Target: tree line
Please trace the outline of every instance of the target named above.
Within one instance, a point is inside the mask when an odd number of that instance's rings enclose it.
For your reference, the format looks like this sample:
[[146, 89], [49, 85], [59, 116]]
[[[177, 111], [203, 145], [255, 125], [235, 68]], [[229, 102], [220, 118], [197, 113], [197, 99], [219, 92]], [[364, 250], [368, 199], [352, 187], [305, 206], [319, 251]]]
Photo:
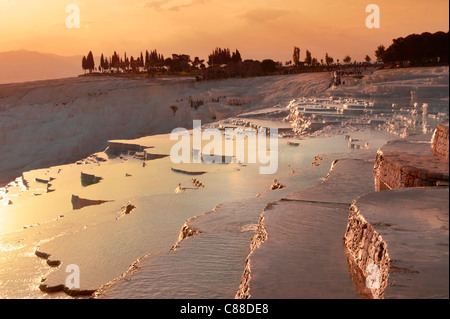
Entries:
[[[305, 58], [301, 59], [301, 48], [294, 46], [292, 59], [284, 63], [270, 59], [265, 59], [261, 61], [248, 59], [244, 60], [237, 48], [234, 52], [227, 48], [216, 47], [209, 55], [206, 62], [197, 56], [193, 59], [188, 54], [174, 54], [166, 58], [155, 49], [142, 52], [136, 57], [132, 56], [128, 57], [126, 51], [122, 57], [116, 51], [108, 57], [101, 53], [100, 64], [96, 67], [92, 51], [82, 58], [82, 69], [86, 72], [98, 71], [102, 73], [146, 73], [150, 75], [173, 73], [178, 74], [200, 75], [204, 78], [217, 78], [243, 76], [253, 76], [273, 74], [280, 74], [328, 70], [345, 65], [357, 64], [348, 54], [342, 60], [334, 58], [327, 53], [321, 59], [314, 57], [309, 50], [305, 50]], [[378, 46], [375, 52], [376, 62], [391, 66], [414, 66], [434, 64], [449, 64], [449, 33], [441, 32], [432, 33], [426, 32], [421, 34], [411, 34], [404, 38], [393, 39], [393, 43], [386, 49], [383, 45]], [[372, 61], [370, 56], [366, 55], [364, 61], [359, 64], [369, 65]]]
[[[286, 66], [292, 65], [298, 68], [299, 67], [309, 66], [312, 67], [325, 66], [329, 67], [335, 63], [335, 59], [326, 52], [325, 57], [319, 60], [318, 58], [312, 56], [312, 53], [308, 50], [306, 50], [304, 60], [301, 60], [300, 55], [301, 49], [294, 46], [293, 59], [285, 62]], [[347, 54], [342, 61], [345, 65], [350, 65], [352, 62], [352, 58]], [[373, 59], [368, 55], [366, 55], [364, 61], [366, 63], [370, 63]], [[341, 64], [341, 60], [336, 58], [336, 63], [339, 67]], [[357, 62], [353, 60], [353, 64], [356, 64]]]
[[216, 48], [208, 57], [208, 64], [211, 65], [218, 65], [227, 64], [231, 62], [238, 63], [236, 62], [241, 62], [242, 60], [240, 52], [236, 49], [236, 51], [231, 54], [230, 49], [226, 48], [224, 49], [220, 48]]
[[449, 60], [449, 32], [445, 33], [445, 32], [440, 31], [433, 33], [425, 32], [421, 34], [411, 34], [405, 37], [400, 37], [392, 40], [392, 44], [386, 49], [384, 45], [378, 46], [375, 52], [375, 55], [378, 61], [391, 66], [420, 66], [436, 64], [448, 64]]
[[[132, 56], [128, 57], [126, 51], [124, 56], [120, 56], [115, 50], [112, 56], [106, 57], [102, 52], [98, 68], [95, 65], [92, 52], [90, 51], [87, 56], [83, 56], [82, 61], [82, 69], [91, 73], [97, 70], [100, 72], [112, 72], [110, 73], [119, 72], [135, 72], [154, 67], [161, 67], [172, 61], [174, 59], [164, 59], [163, 54], [158, 54], [157, 50], [148, 51], [147, 49], [144, 56], [143, 51], [136, 58]], [[175, 55], [176, 59], [180, 59], [179, 55]]]
[[[191, 59], [190, 55], [184, 54], [174, 54], [170, 57], [166, 58], [155, 49], [150, 51], [142, 52], [136, 58], [132, 56], [128, 57], [126, 51], [122, 57], [115, 50], [112, 56], [107, 57], [102, 52], [99, 65], [96, 68], [93, 55], [91, 51], [87, 55], [82, 57], [82, 69], [91, 73], [95, 71], [110, 73], [116, 73], [163, 72], [188, 72], [194, 70], [206, 69], [205, 60], [198, 57]], [[239, 51], [232, 52], [228, 49], [216, 48], [212, 52], [208, 57], [208, 66], [227, 64], [231, 62], [240, 62], [242, 59]]]

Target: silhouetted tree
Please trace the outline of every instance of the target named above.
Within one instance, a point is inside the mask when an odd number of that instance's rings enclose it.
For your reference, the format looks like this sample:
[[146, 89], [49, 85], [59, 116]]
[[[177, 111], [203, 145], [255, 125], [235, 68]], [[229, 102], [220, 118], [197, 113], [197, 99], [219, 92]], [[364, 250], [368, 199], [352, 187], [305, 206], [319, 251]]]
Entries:
[[[401, 37], [393, 40], [393, 42], [385, 51], [382, 55], [382, 59], [384, 63], [393, 64], [402, 64], [407, 63], [411, 65], [424, 65], [428, 63], [432, 63], [441, 62], [448, 63], [449, 59], [449, 33], [439, 32], [433, 33], [425, 32], [419, 35], [417, 34], [410, 34], [405, 38]], [[377, 48], [376, 55], [378, 50]]]
[[149, 67], [150, 59], [150, 55], [148, 50], [146, 50], [145, 56], [144, 67], [147, 68]]
[[207, 60], [208, 65], [212, 66], [213, 65], [218, 65], [227, 64], [231, 62], [237, 63], [242, 61], [242, 59], [239, 51], [236, 48], [236, 51], [231, 54], [231, 53], [230, 49], [226, 48], [224, 49], [220, 48], [216, 48], [208, 57], [208, 62]]
[[293, 57], [293, 61], [294, 65], [298, 67], [300, 64], [300, 48], [296, 47], [294, 47]]
[[148, 54], [147, 62], [145, 64], [146, 67], [160, 67], [164, 65], [164, 56], [160, 54], [159, 55], [156, 49], [155, 49]]
[[343, 60], [344, 63], [349, 64], [351, 63], [351, 58], [348, 54]]
[[89, 73], [93, 73], [92, 72], [95, 68], [95, 64], [92, 52], [90, 51], [86, 58], [86, 69], [90, 70], [89, 71]]
[[325, 62], [327, 65], [328, 66], [334, 62], [334, 59], [327, 54], [329, 53], [326, 53], [325, 60]]
[[167, 59], [164, 61], [164, 65], [168, 67], [169, 67], [170, 71], [173, 72], [177, 72], [188, 71], [190, 68], [190, 64], [191, 60], [189, 55], [183, 54], [172, 54], [172, 58]]
[[86, 56], [83, 56], [82, 61], [82, 68], [84, 71], [86, 75], [86, 70], [88, 69], [87, 64]]
[[120, 66], [120, 58], [116, 51], [114, 51], [114, 53], [112, 57], [111, 56], [111, 61], [110, 66], [111, 68], [115, 68], [117, 72], [119, 72]]
[[306, 50], [305, 64], [310, 65], [312, 64], [312, 56], [310, 51], [308, 50]]
[[128, 57], [127, 56], [126, 51], [124, 54], [124, 58], [122, 63], [121, 66], [124, 72], [126, 72], [130, 67], [130, 61]]
[[239, 51], [236, 48], [236, 51], [232, 54], [231, 61], [232, 62], [237, 63], [242, 61], [241, 55]]
[[103, 52], [101, 55], [100, 62], [100, 67], [103, 68], [104, 64], [105, 60], [104, 62], [105, 59], [104, 58]]
[[109, 68], [109, 66], [108, 59], [104, 57], [103, 53], [102, 52], [100, 60], [100, 64], [99, 69], [103, 70], [104, 71], [108, 70]]
[[274, 61], [270, 59], [266, 59], [262, 61], [261, 64], [262, 71], [267, 74], [268, 73], [272, 73], [276, 71], [277, 71], [277, 63]]
[[383, 60], [386, 50], [384, 45], [379, 45], [376, 50], [375, 53], [376, 60], [379, 62], [383, 62]]
[[110, 64], [108, 60], [108, 59], [105, 58], [104, 60], [104, 64], [102, 68], [107, 71], [108, 70], [110, 69]]
[[200, 66], [201, 68], [202, 63], [203, 65], [204, 60], [200, 60], [199, 57], [195, 57], [193, 61], [192, 60], [192, 65], [193, 69], [199, 69]]

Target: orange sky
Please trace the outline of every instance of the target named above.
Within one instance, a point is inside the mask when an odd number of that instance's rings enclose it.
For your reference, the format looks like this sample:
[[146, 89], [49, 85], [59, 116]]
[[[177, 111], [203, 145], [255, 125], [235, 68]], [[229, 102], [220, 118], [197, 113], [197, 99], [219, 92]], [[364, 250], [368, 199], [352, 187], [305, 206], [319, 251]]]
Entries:
[[[97, 56], [103, 53], [110, 56], [114, 50], [121, 54], [125, 51], [130, 55], [138, 56], [139, 52], [156, 48], [167, 57], [172, 53], [184, 53], [205, 58], [217, 46], [239, 49], [243, 58], [261, 59], [268, 58], [281, 61], [292, 60], [293, 45], [300, 47], [302, 60], [307, 49], [320, 60], [327, 52], [335, 59], [342, 59], [348, 54], [355, 60], [362, 60], [366, 54], [372, 56], [378, 44], [389, 46], [393, 38], [413, 33], [449, 31], [449, 0], [371, 0], [367, 1], [355, 0], [183, 0], [0, 0], [0, 52], [21, 49], [53, 53], [66, 56], [87, 54], [90, 49]], [[365, 7], [372, 2], [380, 7], [381, 29], [369, 29], [364, 25], [367, 15]], [[80, 7], [81, 29], [68, 29], [65, 24], [68, 15], [65, 11], [66, 5], [74, 3]]]

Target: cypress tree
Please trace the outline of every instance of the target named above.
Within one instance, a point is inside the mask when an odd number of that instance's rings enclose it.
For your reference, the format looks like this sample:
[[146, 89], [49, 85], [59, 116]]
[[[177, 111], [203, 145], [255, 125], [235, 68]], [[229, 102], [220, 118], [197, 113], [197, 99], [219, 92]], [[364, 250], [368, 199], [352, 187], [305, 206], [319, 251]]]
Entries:
[[90, 73], [95, 69], [95, 64], [93, 56], [92, 51], [90, 51], [86, 59], [86, 66]]

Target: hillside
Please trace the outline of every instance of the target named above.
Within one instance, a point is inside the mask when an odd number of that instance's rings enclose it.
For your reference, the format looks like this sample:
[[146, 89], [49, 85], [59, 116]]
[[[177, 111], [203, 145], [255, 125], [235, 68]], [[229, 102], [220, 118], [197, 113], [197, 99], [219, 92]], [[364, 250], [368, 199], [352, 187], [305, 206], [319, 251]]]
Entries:
[[82, 73], [81, 66], [81, 56], [64, 57], [53, 54], [24, 50], [0, 52], [0, 84], [42, 80], [72, 77], [76, 76]]

